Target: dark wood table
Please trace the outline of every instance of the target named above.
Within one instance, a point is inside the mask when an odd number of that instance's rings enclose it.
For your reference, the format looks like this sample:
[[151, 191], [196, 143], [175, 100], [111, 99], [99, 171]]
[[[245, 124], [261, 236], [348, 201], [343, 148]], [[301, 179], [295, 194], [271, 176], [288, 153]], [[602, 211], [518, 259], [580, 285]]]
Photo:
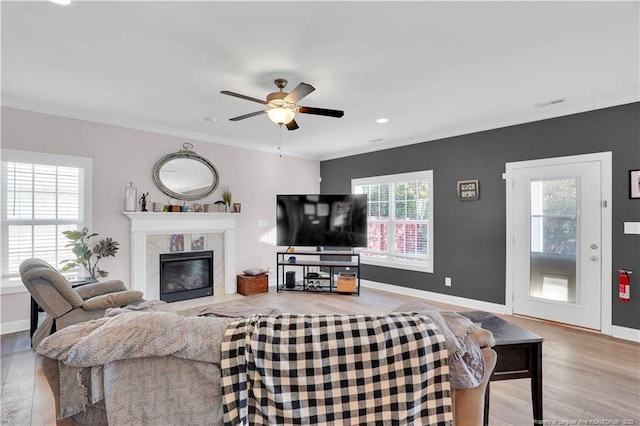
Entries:
[[[533, 413], [533, 424], [543, 424], [542, 344], [543, 338], [523, 328], [502, 319], [488, 312], [473, 311], [471, 312], [459, 312], [475, 323], [480, 323], [484, 329], [491, 330], [496, 341], [496, 345], [492, 348], [497, 352], [497, 363], [490, 380], [492, 381], [527, 378], [531, 378], [531, 389]], [[488, 385], [485, 400], [485, 425], [488, 423], [490, 388]]]

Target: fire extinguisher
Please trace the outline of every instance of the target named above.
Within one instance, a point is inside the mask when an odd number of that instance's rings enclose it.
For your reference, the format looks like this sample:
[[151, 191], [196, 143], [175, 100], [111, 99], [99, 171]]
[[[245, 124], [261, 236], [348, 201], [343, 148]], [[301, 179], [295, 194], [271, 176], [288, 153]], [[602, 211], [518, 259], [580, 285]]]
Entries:
[[630, 302], [630, 277], [631, 271], [625, 269], [621, 269], [617, 272], [619, 272], [619, 300], [622, 302]]

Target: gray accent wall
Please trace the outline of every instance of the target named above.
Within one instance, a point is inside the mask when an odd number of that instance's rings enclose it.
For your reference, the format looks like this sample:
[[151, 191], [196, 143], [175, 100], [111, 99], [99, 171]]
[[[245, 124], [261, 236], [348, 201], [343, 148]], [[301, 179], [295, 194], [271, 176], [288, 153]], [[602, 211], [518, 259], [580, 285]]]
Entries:
[[[611, 151], [613, 160], [612, 241], [613, 245], [612, 272], [612, 325], [640, 329], [640, 235], [626, 235], [623, 231], [623, 222], [640, 222], [640, 200], [629, 200], [629, 169], [640, 169], [640, 102], [615, 107], [416, 144], [321, 162], [321, 193], [350, 193], [351, 179], [431, 169], [434, 173], [434, 274], [365, 265], [361, 269], [361, 277], [368, 280], [500, 304], [505, 304], [506, 234], [506, 197], [505, 182], [502, 178], [506, 163], [518, 161]], [[457, 201], [456, 181], [479, 179], [480, 197], [478, 201]], [[631, 302], [625, 303], [618, 301], [617, 268], [632, 269]], [[452, 287], [444, 287], [444, 277], [452, 277]]]

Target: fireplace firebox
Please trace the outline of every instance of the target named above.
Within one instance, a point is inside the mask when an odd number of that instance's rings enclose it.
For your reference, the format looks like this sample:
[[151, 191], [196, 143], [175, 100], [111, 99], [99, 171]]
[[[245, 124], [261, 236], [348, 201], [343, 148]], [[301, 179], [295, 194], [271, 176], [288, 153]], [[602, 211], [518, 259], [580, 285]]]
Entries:
[[213, 257], [213, 251], [200, 251], [196, 252], [187, 252], [160, 254], [160, 300], [170, 302], [195, 298], [213, 295], [214, 268]]

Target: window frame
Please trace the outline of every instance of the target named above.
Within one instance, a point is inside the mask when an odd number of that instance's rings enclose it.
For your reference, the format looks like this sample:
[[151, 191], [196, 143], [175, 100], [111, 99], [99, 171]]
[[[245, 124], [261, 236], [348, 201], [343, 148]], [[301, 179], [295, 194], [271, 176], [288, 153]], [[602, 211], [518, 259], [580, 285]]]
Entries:
[[[376, 220], [374, 222], [387, 223], [388, 249], [385, 258], [373, 258], [366, 256], [361, 256], [361, 263], [365, 264], [420, 272], [433, 273], [434, 257], [433, 247], [434, 235], [434, 226], [433, 207], [434, 203], [433, 186], [433, 170], [425, 170], [423, 171], [411, 172], [351, 179], [351, 189], [352, 193], [356, 194], [356, 186], [383, 184], [389, 185], [389, 220]], [[395, 190], [392, 184], [409, 181], [422, 180], [427, 181], [429, 189], [427, 231], [428, 235], [427, 242], [427, 255], [424, 263], [419, 263], [398, 259], [394, 259], [392, 250], [395, 246], [395, 236], [393, 231], [396, 224], [409, 223], [416, 223], [409, 220], [403, 219], [392, 219], [395, 212]], [[359, 252], [364, 253], [368, 252], [367, 248], [362, 248]], [[407, 258], [415, 256], [408, 254], [403, 256]], [[424, 257], [419, 256], [420, 260]]]
[[0, 215], [0, 245], [2, 249], [0, 257], [0, 294], [21, 293], [27, 291], [19, 276], [4, 274], [8, 263], [8, 225], [13, 224], [26, 224], [31, 225], [41, 223], [61, 223], [68, 222], [68, 220], [49, 219], [41, 220], [30, 219], [26, 220], [8, 220], [7, 215], [7, 182], [5, 178], [5, 162], [11, 162], [66, 167], [74, 167], [83, 169], [82, 189], [81, 218], [77, 222], [79, 227], [91, 227], [92, 185], [92, 158], [7, 149], [3, 148], [1, 151], [0, 162], [2, 177], [2, 184], [0, 190], [0, 207], [2, 211]]

